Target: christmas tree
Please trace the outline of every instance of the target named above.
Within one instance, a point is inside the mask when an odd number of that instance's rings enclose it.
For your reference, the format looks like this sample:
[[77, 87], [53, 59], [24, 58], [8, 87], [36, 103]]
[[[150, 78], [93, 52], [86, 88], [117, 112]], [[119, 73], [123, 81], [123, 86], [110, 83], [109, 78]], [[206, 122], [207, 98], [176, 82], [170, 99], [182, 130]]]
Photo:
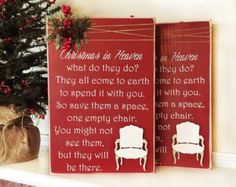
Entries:
[[42, 115], [45, 111], [45, 107], [47, 106], [47, 68], [46, 69], [47, 54], [45, 37], [46, 33], [46, 16], [55, 13], [60, 9], [59, 7], [51, 8], [51, 5], [55, 3], [55, 0], [0, 0], [0, 105], [6, 105], [14, 104], [20, 110], [29, 109], [32, 111]]

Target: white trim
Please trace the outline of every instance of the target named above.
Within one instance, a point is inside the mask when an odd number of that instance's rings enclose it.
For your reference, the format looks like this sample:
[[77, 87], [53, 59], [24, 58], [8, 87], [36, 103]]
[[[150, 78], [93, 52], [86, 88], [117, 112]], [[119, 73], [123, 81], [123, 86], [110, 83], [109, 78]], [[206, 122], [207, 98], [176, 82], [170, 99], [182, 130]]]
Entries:
[[213, 165], [214, 167], [231, 168], [236, 169], [236, 153], [224, 153], [214, 152], [213, 155]]

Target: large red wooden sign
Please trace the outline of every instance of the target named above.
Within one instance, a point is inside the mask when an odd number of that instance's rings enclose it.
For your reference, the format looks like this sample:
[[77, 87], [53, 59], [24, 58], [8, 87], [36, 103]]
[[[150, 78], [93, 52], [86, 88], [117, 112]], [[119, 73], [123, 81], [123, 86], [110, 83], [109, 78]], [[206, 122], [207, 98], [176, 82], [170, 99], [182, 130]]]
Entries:
[[212, 165], [210, 156], [211, 150], [211, 72], [211, 62], [210, 35], [211, 31], [209, 22], [190, 22], [186, 23], [182, 22], [171, 24], [161, 24], [157, 25], [157, 58], [156, 97], [156, 140], [157, 144], [156, 149], [156, 157], [157, 165], [180, 166], [203, 168], [208, 168]]
[[81, 49], [72, 51], [60, 50], [56, 50], [54, 42], [48, 44], [49, 90], [50, 130], [50, 153], [51, 171], [55, 173], [83, 173], [106, 172], [154, 172], [154, 139], [155, 127], [154, 110], [155, 106], [154, 102], [155, 46], [155, 24], [153, 19], [140, 19], [130, 18], [128, 19], [92, 19], [92, 27], [87, 34], [87, 43], [83, 45]]

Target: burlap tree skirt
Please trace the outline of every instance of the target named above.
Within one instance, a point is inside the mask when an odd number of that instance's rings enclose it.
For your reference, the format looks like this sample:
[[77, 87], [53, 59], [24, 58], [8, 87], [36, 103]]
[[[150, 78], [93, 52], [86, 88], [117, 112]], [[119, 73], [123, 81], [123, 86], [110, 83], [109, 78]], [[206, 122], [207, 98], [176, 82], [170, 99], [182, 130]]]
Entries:
[[0, 186], [3, 187], [32, 187], [34, 186], [30, 186], [28, 185], [22, 184], [11, 182], [10, 181], [0, 180]]
[[[1, 120], [0, 121], [0, 164], [7, 164], [28, 161], [37, 158], [39, 152], [40, 144], [40, 135], [39, 130], [35, 125], [34, 127], [33, 122], [30, 117], [25, 115], [21, 113], [21, 114], [15, 116], [11, 114], [6, 115], [5, 117], [2, 115], [0, 115]], [[2, 107], [0, 107], [0, 113], [2, 114], [5, 109]], [[13, 116], [17, 118], [9, 120], [9, 118], [12, 118]], [[8, 119], [7, 121], [6, 118], [7, 115]]]

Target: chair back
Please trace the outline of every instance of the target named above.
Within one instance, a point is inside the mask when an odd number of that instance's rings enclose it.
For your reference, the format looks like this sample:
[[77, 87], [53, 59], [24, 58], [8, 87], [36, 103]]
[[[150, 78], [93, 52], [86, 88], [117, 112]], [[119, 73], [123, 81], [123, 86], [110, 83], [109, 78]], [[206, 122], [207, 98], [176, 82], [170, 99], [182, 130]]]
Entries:
[[180, 143], [194, 143], [198, 144], [199, 142], [199, 136], [200, 126], [191, 122], [185, 122], [181, 123], [176, 126], [177, 136], [177, 142]]
[[122, 148], [133, 147], [138, 148], [142, 148], [143, 146], [143, 129], [133, 125], [129, 125], [122, 128], [121, 127], [119, 131], [120, 135], [120, 147]]

